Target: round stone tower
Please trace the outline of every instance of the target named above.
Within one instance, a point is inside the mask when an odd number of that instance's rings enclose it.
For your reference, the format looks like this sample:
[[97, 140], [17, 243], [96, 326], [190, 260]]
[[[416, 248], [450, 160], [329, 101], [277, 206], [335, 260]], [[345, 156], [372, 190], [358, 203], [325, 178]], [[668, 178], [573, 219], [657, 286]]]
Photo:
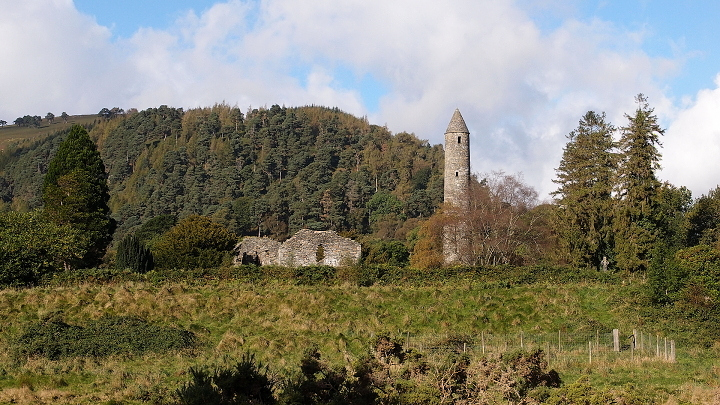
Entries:
[[445, 155], [444, 178], [444, 203], [451, 204], [457, 208], [462, 209], [466, 208], [469, 203], [470, 157], [469, 132], [459, 109], [456, 109], [453, 115], [445, 133]]
[[468, 235], [468, 227], [464, 220], [464, 212], [469, 208], [470, 164], [469, 132], [463, 118], [458, 109], [456, 109], [445, 133], [444, 199], [445, 204], [450, 206], [448, 211], [457, 210], [454, 215], [456, 220], [445, 225], [443, 229], [443, 255], [445, 264], [461, 263], [466, 264], [470, 263], [471, 250]]

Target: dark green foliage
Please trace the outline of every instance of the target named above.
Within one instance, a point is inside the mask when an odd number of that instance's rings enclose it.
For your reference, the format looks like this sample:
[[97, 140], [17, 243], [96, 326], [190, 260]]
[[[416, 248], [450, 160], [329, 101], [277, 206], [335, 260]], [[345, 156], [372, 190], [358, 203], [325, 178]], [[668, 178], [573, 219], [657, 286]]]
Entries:
[[84, 255], [82, 236], [79, 231], [67, 225], [59, 225], [51, 221], [44, 212], [38, 210], [27, 213], [11, 212], [0, 213], [0, 285], [17, 284], [30, 284], [35, 283], [42, 277], [62, 270], [67, 264], [76, 260]]
[[605, 121], [605, 113], [600, 114], [590, 111], [584, 115], [577, 128], [568, 135], [569, 141], [564, 150], [563, 157], [557, 172], [557, 179], [553, 181], [559, 184], [559, 189], [553, 193], [560, 208], [557, 212], [558, 220], [555, 227], [562, 245], [573, 264], [598, 269], [604, 257], [613, 258], [612, 208], [613, 204], [612, 196], [613, 182], [616, 166], [615, 144], [612, 138], [615, 128]]
[[159, 215], [148, 220], [135, 232], [135, 236], [141, 243], [149, 244], [177, 224], [177, 217], [174, 215], [167, 214], [165, 215]]
[[304, 267], [299, 267], [294, 270], [294, 276], [297, 284], [302, 285], [316, 285], [330, 282], [335, 279], [337, 268], [330, 266], [302, 266]]
[[378, 397], [372, 386], [374, 382], [370, 374], [373, 370], [367, 367], [358, 369], [353, 375], [354, 379], [349, 378], [348, 371], [342, 367], [332, 367], [323, 361], [317, 347], [310, 347], [301, 360], [300, 369], [300, 375], [285, 382], [283, 390], [280, 394], [280, 402], [289, 405], [373, 405]]
[[[277, 106], [252, 110], [244, 114], [238, 109], [223, 104], [211, 107], [186, 111], [164, 106], [130, 114], [98, 123], [89, 134], [96, 140], [108, 173], [111, 200], [108, 204], [118, 224], [116, 243], [150, 219], [162, 215], [176, 215], [181, 218], [194, 214], [208, 216], [240, 235], [267, 235], [283, 240], [302, 228], [370, 233], [373, 229], [403, 240], [408, 229], [402, 228], [404, 218], [428, 217], [442, 200], [442, 146], [432, 146], [408, 133], [395, 134], [335, 109], [316, 107], [285, 108]], [[49, 137], [35, 145], [16, 150], [0, 173], [13, 191], [2, 199], [26, 203], [31, 208], [40, 206], [39, 195], [41, 176], [59, 138]], [[371, 230], [367, 203], [381, 189], [395, 197], [389, 216], [378, 206]]]
[[96, 146], [83, 127], [76, 125], [71, 128], [66, 138], [60, 145], [55, 155], [48, 165], [48, 170], [43, 182], [43, 199], [46, 211], [52, 220], [59, 224], [68, 225], [80, 231], [85, 239], [86, 253], [75, 265], [85, 267], [89, 267], [99, 264], [112, 237], [115, 226], [108, 207], [109, 193], [104, 165]]
[[15, 125], [25, 127], [40, 127], [42, 123], [42, 116], [35, 116], [25, 115], [25, 116], [17, 118], [14, 122]]
[[166, 268], [183, 268], [188, 269], [214, 267], [219, 266], [234, 247], [237, 242], [237, 237], [221, 225], [207, 217], [192, 215], [181, 220], [178, 224], [162, 235], [152, 247], [152, 251], [156, 266]]
[[6, 196], [4, 197], [8, 202], [14, 200], [16, 204], [33, 209], [42, 208], [42, 186], [49, 159], [70, 130], [56, 132], [41, 141], [37, 141], [23, 146], [7, 149], [0, 154], [0, 174], [8, 184], [8, 188], [4, 192]]
[[378, 264], [392, 266], [403, 267], [408, 265], [410, 253], [406, 246], [402, 242], [394, 240], [373, 240], [366, 244], [365, 243], [363, 263], [369, 265]]
[[655, 243], [663, 234], [657, 223], [659, 207], [658, 194], [662, 185], [654, 173], [660, 168], [659, 161], [661, 156], [657, 148], [660, 144], [659, 137], [665, 133], [644, 96], [640, 94], [636, 99], [639, 106], [633, 116], [626, 115], [629, 124], [621, 129], [622, 133], [620, 148], [622, 153], [618, 173], [617, 189], [619, 200], [616, 207], [614, 224], [616, 263], [621, 269], [632, 271], [646, 271], [650, 263], [652, 250]]
[[179, 404], [188, 405], [231, 405], [235, 404], [250, 405], [271, 405], [277, 402], [273, 395], [273, 388], [275, 383], [269, 375], [268, 369], [255, 360], [254, 354], [245, 353], [240, 361], [233, 366], [225, 368], [217, 367], [212, 370], [201, 368], [190, 368], [191, 382], [187, 383], [176, 392]]
[[365, 265], [357, 267], [356, 283], [361, 286], [371, 286], [377, 283], [384, 284], [389, 284], [398, 283], [409, 275], [407, 270], [396, 266], [386, 265]]
[[680, 250], [676, 254], [676, 260], [678, 264], [679, 270], [683, 275], [687, 275], [687, 279], [683, 291], [683, 301], [693, 307], [700, 308], [704, 307], [709, 308], [715, 306], [720, 307], [720, 250], [706, 245], [699, 245]]
[[691, 208], [687, 214], [686, 221], [686, 238], [685, 243], [688, 247], [700, 244], [712, 245], [716, 243], [720, 240], [720, 187], [716, 187], [707, 194], [700, 197]]
[[118, 244], [116, 258], [116, 268], [121, 269], [129, 269], [136, 272], [143, 273], [153, 269], [154, 264], [152, 255], [149, 249], [136, 237], [132, 235], [128, 235]]
[[675, 257], [676, 250], [662, 243], [657, 243], [652, 254], [652, 259], [648, 271], [648, 288], [651, 301], [655, 304], [663, 305], [671, 303], [677, 299], [677, 295], [684, 285], [687, 277], [687, 273], [682, 271]]
[[137, 355], [147, 352], [160, 352], [190, 348], [194, 346], [196, 341], [194, 333], [178, 329], [153, 325], [140, 318], [134, 317], [104, 316], [83, 326], [71, 325], [64, 322], [58, 314], [54, 314], [28, 327], [15, 343], [15, 352], [21, 356], [42, 356], [54, 360], [62, 358], [79, 356], [88, 357], [97, 357], [121, 354], [130, 354]]
[[632, 384], [627, 384], [621, 387], [601, 388], [594, 387], [590, 384], [588, 376], [582, 376], [576, 382], [555, 390], [547, 391], [545, 397], [541, 398], [541, 402], [550, 405], [573, 405], [577, 404], [590, 405], [623, 404], [621, 405], [642, 405], [655, 403], [656, 399], [649, 395], [643, 393]]

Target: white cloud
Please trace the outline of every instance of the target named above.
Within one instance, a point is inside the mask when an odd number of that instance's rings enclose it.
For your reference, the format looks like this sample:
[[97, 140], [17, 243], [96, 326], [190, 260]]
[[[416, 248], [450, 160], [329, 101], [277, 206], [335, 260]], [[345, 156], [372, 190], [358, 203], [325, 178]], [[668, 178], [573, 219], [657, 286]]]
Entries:
[[[537, 5], [538, 1], [480, 0], [431, 1], [337, 0], [298, 1], [292, 0], [230, 1], [218, 3], [201, 14], [187, 13], [166, 30], [143, 28], [130, 39], [113, 42], [109, 30], [74, 9], [71, 1], [27, 0], [8, 9], [0, 21], [0, 50], [4, 56], [0, 63], [0, 116], [11, 122], [16, 116], [66, 110], [70, 113], [92, 113], [107, 106], [146, 108], [164, 104], [189, 108], [223, 101], [243, 107], [282, 104], [289, 106], [310, 104], [335, 106], [379, 124], [386, 124], [394, 132], [409, 131], [436, 144], [442, 142], [444, 130], [455, 108], [460, 108], [473, 135], [472, 163], [474, 172], [523, 172], [526, 180], [538, 189], [542, 197], [554, 189], [553, 178], [568, 134], [587, 110], [606, 111], [611, 123], [624, 125], [624, 113], [634, 111], [633, 95], [644, 92], [662, 119], [674, 118], [676, 111], [659, 83], [677, 68], [679, 61], [648, 56], [640, 49], [647, 32], [626, 32], [603, 20], [579, 21], [567, 19], [555, 29], [541, 31], [521, 4]], [[337, 73], [343, 69], [364, 78], [367, 74], [380, 81], [387, 92], [381, 97], [378, 110], [371, 113], [362, 100], [362, 89], [353, 88]], [[684, 117], [706, 105], [701, 92], [692, 108], [677, 115], [679, 122], [668, 131], [668, 150], [675, 132], [686, 132]], [[671, 168], [674, 161], [665, 150], [667, 173], [682, 171]], [[573, 7], [567, 0], [558, 15]], [[707, 128], [718, 128], [717, 122], [709, 123]]]
[[117, 83], [125, 79], [122, 68], [123, 62], [106, 46], [111, 35], [107, 28], [97, 25], [94, 20], [76, 12], [71, 1], [50, 1], [28, 0], [3, 7], [3, 14], [0, 18], [0, 88], [0, 113], [8, 122], [21, 115], [44, 115], [49, 111], [57, 114], [62, 111], [73, 113], [95, 112], [99, 101], [117, 95]]
[[664, 144], [661, 176], [674, 184], [687, 186], [693, 193], [694, 198], [707, 193], [720, 184], [720, 166], [717, 161], [720, 154], [720, 90], [720, 73], [714, 81], [718, 87], [699, 91], [694, 103], [679, 112], [675, 119], [666, 131], [665, 137], [661, 140]]

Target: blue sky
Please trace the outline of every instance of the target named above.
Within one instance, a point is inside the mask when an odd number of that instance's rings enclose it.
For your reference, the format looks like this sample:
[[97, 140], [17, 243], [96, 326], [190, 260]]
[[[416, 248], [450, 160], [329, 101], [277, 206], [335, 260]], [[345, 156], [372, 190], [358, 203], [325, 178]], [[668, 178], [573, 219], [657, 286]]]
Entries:
[[635, 111], [634, 95], [645, 93], [665, 129], [661, 179], [689, 187], [696, 197], [720, 184], [720, 113], [720, 50], [716, 38], [720, 38], [720, 3], [694, 0], [669, 1], [483, 0], [224, 0], [131, 0], [120, 2], [81, 0], [0, 0], [4, 11], [0, 21], [0, 116], [11, 123], [16, 116], [66, 112], [71, 114], [94, 113], [105, 107], [146, 108], [165, 104], [188, 109], [224, 102], [244, 108], [277, 104], [289, 106], [313, 104], [337, 107], [397, 132], [408, 131], [435, 144], [442, 142], [443, 132], [455, 108], [460, 108], [471, 132], [473, 171], [519, 173], [546, 198], [556, 186], [552, 183], [568, 134], [587, 110], [605, 111], [613, 125], [625, 125], [625, 114]]

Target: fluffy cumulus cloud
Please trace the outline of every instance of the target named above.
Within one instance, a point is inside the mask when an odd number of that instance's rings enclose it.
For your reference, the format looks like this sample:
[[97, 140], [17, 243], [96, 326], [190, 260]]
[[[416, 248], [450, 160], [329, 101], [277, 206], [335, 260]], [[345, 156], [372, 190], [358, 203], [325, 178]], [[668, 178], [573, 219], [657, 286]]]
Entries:
[[706, 194], [720, 184], [720, 166], [717, 162], [720, 155], [720, 102], [720, 73], [716, 78], [716, 89], [701, 90], [692, 104], [679, 112], [667, 130], [663, 142], [663, 164], [662, 177], [674, 184], [687, 186], [693, 193], [695, 197]]
[[0, 113], [6, 121], [13, 121], [16, 116], [28, 114], [44, 116], [48, 111], [66, 110], [70, 113], [85, 113], [92, 110], [99, 101], [113, 97], [124, 98], [116, 83], [126, 80], [122, 61], [109, 45], [110, 31], [106, 28], [98, 25], [90, 17], [79, 14], [74, 8], [71, 0], [32, 0], [20, 2], [3, 1], [2, 14], [0, 18], [0, 93]]
[[711, 105], [705, 98], [718, 100], [717, 90], [699, 94], [697, 101], [687, 112], [676, 112], [658, 84], [677, 68], [676, 61], [651, 57], [642, 51], [643, 32], [628, 32], [601, 20], [579, 21], [568, 19], [551, 29], [540, 30], [530, 14], [543, 9], [523, 8], [511, 0], [398, 1], [372, 0], [315, 1], [273, 0], [220, 2], [200, 14], [189, 11], [167, 29], [143, 28], [127, 39], [113, 39], [109, 31], [75, 9], [71, 0], [26, 0], [9, 8], [0, 21], [2, 60], [0, 64], [0, 118], [65, 110], [71, 113], [91, 113], [108, 106], [145, 108], [165, 104], [189, 108], [223, 101], [243, 107], [282, 104], [289, 106], [310, 104], [335, 106], [359, 116], [367, 115], [372, 123], [385, 124], [394, 132], [407, 131], [433, 143], [442, 143], [444, 130], [455, 108], [459, 107], [471, 131], [473, 172], [523, 172], [526, 180], [544, 195], [555, 188], [551, 181], [566, 141], [565, 137], [587, 110], [605, 111], [615, 125], [624, 125], [623, 113], [634, 111], [633, 95], [644, 92], [659, 114], [678, 117], [669, 134], [667, 144], [676, 132], [698, 131], [690, 115]]

